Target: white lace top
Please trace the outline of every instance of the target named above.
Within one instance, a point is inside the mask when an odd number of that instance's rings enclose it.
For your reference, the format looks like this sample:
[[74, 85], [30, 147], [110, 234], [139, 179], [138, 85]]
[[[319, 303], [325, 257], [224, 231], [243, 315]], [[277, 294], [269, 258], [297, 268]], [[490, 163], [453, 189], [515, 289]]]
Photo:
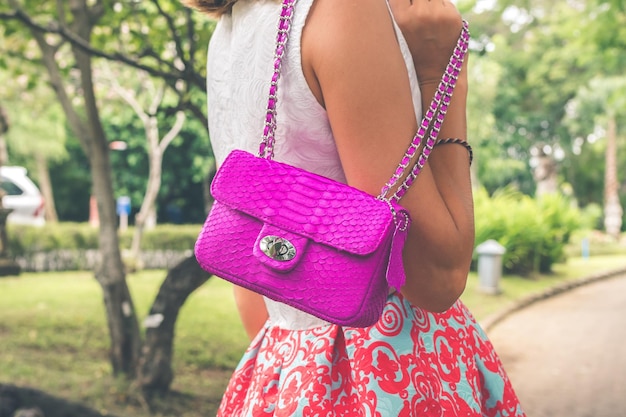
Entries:
[[[207, 81], [209, 130], [213, 149], [218, 166], [233, 149], [242, 149], [257, 154], [264, 125], [264, 119], [270, 82], [272, 76], [277, 23], [281, 5], [280, 1], [268, 0], [238, 0], [231, 13], [221, 17], [212, 36], [208, 54]], [[297, 0], [288, 46], [283, 61], [278, 89], [277, 130], [275, 149], [275, 159], [345, 183], [345, 179], [325, 109], [319, 104], [310, 90], [303, 74], [301, 63], [301, 35], [307, 15], [314, 0]], [[289, 329], [304, 329], [326, 324], [321, 320], [283, 304], [266, 299], [266, 303], [272, 324]], [[421, 112], [421, 98], [410, 52], [397, 26], [396, 32], [409, 74], [416, 116], [419, 120]]]

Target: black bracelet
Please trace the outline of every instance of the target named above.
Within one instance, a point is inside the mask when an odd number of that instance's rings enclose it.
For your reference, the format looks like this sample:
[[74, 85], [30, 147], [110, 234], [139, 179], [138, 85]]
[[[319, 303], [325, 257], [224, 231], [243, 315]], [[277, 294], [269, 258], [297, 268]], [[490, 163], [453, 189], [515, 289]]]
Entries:
[[458, 144], [464, 146], [467, 150], [469, 154], [469, 162], [471, 166], [471, 164], [473, 160], [473, 152], [472, 148], [466, 140], [458, 138], [446, 138], [442, 139], [438, 139], [434, 146], [436, 146], [444, 144]]

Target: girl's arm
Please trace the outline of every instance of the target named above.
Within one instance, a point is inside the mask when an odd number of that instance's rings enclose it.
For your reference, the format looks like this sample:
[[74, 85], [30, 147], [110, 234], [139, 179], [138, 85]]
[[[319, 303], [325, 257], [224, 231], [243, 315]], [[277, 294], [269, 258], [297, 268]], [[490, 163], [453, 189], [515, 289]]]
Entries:
[[[382, 0], [316, 0], [310, 13], [302, 41], [303, 70], [313, 93], [327, 110], [343, 168], [349, 183], [376, 196], [392, 174], [415, 134], [417, 127], [405, 62], [402, 57], [387, 5]], [[412, 224], [404, 251], [404, 262], [408, 281], [401, 291], [408, 300], [420, 307], [434, 311], [444, 311], [456, 301], [464, 289], [473, 248], [473, 212], [467, 151], [462, 146], [444, 146], [432, 153], [427, 164], [400, 203], [411, 213]], [[461, 19], [453, 5], [439, 0], [392, 0], [392, 6], [395, 17], [409, 43], [418, 77], [422, 84], [423, 104], [428, 105], [460, 33]], [[456, 88], [440, 137], [466, 137], [465, 114], [466, 76], [463, 70]], [[405, 5], [430, 8], [418, 10]]]
[[261, 329], [269, 317], [262, 295], [258, 294], [239, 286], [235, 285], [233, 288], [236, 305], [238, 310], [245, 330], [251, 341]]

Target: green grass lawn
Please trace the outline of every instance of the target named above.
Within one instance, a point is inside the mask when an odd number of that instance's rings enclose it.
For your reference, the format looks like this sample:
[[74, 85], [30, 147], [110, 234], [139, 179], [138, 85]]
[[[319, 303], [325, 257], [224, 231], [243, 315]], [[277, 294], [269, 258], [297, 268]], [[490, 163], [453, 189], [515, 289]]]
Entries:
[[[134, 399], [139, 397], [134, 392], [136, 388], [122, 381], [111, 378], [108, 357], [108, 337], [100, 288], [90, 272], [66, 272], [62, 273], [24, 274], [18, 277], [0, 278], [0, 382], [34, 387], [62, 397], [82, 402], [94, 408], [122, 416], [140, 417], [149, 415]], [[217, 402], [230, 374], [246, 347], [248, 342], [236, 312], [229, 283], [218, 279], [212, 279], [191, 295], [180, 312], [176, 330], [174, 366], [176, 375], [172, 388], [186, 396], [177, 396], [171, 407], [161, 406], [165, 412], [172, 407], [171, 414], [154, 414], [189, 417], [214, 415]], [[140, 321], [144, 318], [164, 276], [165, 271], [145, 271], [129, 275], [128, 279]], [[181, 411], [176, 404], [188, 411]]]
[[[108, 337], [100, 289], [91, 272], [66, 272], [62, 273], [23, 274], [19, 277], [0, 277], [0, 382], [34, 387], [118, 416], [137, 417], [157, 416], [196, 417], [214, 415], [219, 399], [232, 370], [248, 343], [234, 306], [230, 284], [218, 279], [212, 279], [192, 294], [183, 307], [177, 323], [175, 345], [173, 396], [160, 402], [155, 413], [151, 414], [141, 406], [136, 387], [124, 381], [112, 379], [107, 355]], [[477, 276], [472, 274], [462, 298], [479, 320], [504, 308], [514, 301], [565, 281], [604, 271], [626, 267], [626, 255], [618, 256], [599, 256], [588, 259], [573, 258], [566, 264], [556, 266], [554, 274], [531, 279], [512, 276], [505, 276], [501, 282], [502, 294], [494, 296], [479, 293]], [[165, 271], [145, 271], [127, 276], [140, 320], [144, 318], [164, 276]]]

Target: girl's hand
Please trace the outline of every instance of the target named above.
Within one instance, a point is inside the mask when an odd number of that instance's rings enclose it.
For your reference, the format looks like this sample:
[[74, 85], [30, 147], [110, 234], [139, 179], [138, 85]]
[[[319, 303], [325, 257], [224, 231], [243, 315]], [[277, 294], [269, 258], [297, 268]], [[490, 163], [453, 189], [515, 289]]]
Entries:
[[462, 26], [462, 18], [454, 4], [446, 0], [389, 0], [393, 15], [407, 42], [413, 58], [416, 72], [420, 84], [439, 82], [457, 42]]

